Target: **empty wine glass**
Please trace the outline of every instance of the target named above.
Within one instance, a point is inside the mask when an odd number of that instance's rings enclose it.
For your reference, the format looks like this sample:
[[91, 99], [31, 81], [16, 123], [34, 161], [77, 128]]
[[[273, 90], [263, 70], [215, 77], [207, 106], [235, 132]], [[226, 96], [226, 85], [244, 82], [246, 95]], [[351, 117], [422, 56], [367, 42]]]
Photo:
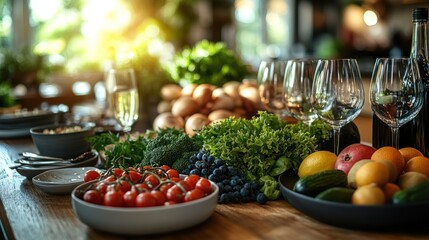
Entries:
[[364, 103], [364, 90], [360, 72], [356, 59], [333, 59], [331, 60], [319, 60], [316, 68], [312, 92], [314, 100], [313, 106], [318, 116], [327, 123], [332, 126], [334, 134], [334, 150], [335, 154], [339, 154], [339, 140], [341, 127], [355, 119], [361, 111]]
[[288, 114], [285, 102], [283, 100], [283, 86], [284, 76], [286, 65], [286, 61], [271, 60], [273, 61], [262, 61], [259, 66], [258, 75], [257, 77], [259, 89], [259, 94], [263, 105], [266, 110], [270, 112], [275, 113], [279, 118], [283, 119], [290, 114]]
[[385, 123], [391, 128], [392, 136], [392, 146], [398, 149], [399, 133], [399, 127], [416, 117], [422, 107], [423, 101], [423, 87], [421, 82], [417, 64], [415, 60], [408, 58], [378, 58], [375, 63], [372, 74], [370, 86], [370, 101], [373, 112]]
[[306, 124], [309, 125], [318, 117], [312, 106], [312, 88], [315, 71], [317, 64], [317, 60], [311, 59], [296, 59], [294, 60], [288, 60], [286, 65], [283, 96], [289, 113], [295, 118], [300, 121], [302, 121]]
[[115, 118], [120, 124], [122, 127], [124, 132], [128, 132], [131, 131], [133, 125], [138, 118], [139, 108], [139, 101], [138, 90], [134, 72], [132, 69], [128, 69], [120, 70], [112, 69], [108, 71], [106, 82], [109, 101], [109, 106]]

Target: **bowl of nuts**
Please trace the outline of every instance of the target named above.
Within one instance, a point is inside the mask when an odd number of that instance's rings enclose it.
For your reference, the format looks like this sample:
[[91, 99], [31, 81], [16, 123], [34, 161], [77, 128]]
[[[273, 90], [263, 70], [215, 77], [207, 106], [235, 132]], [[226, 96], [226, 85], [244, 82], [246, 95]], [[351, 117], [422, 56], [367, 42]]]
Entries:
[[95, 124], [90, 122], [91, 123], [71, 124], [59, 124], [39, 126], [31, 128], [30, 131], [33, 141], [41, 155], [56, 157], [67, 159], [73, 158], [85, 152], [90, 151], [90, 142], [86, 139], [94, 135], [94, 130]]

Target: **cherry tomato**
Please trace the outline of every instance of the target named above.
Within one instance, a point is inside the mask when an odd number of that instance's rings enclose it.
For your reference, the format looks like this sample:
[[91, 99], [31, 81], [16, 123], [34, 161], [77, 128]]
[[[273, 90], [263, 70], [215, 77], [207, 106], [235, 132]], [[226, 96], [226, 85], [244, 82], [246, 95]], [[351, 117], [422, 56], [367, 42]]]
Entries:
[[166, 201], [166, 195], [162, 192], [159, 190], [154, 190], [150, 192], [154, 197], [156, 201], [156, 204], [154, 205], [159, 206], [164, 205], [164, 204]]
[[120, 207], [124, 206], [124, 201], [123, 197], [124, 193], [121, 191], [108, 191], [104, 196], [104, 204], [105, 206]]
[[156, 200], [154, 196], [149, 192], [143, 192], [139, 194], [138, 194], [136, 198], [136, 207], [146, 207], [155, 206], [156, 204]]
[[103, 182], [98, 182], [96, 185], [96, 190], [102, 194], [105, 194], [107, 191], [108, 184], [102, 181]]
[[193, 174], [186, 176], [184, 179], [184, 181], [188, 183], [188, 185], [192, 188], [190, 189], [194, 189], [196, 184], [200, 178], [200, 176], [195, 174]]
[[172, 183], [163, 183], [159, 188], [160, 191], [164, 193], [165, 196], [169, 188], [170, 188], [175, 185]]
[[127, 207], [135, 207], [136, 205], [136, 198], [138, 194], [138, 192], [136, 191], [127, 191], [123, 196], [124, 201], [124, 205]]
[[184, 198], [184, 201], [187, 202], [202, 198], [205, 196], [205, 193], [201, 190], [197, 188], [187, 192]]
[[170, 178], [170, 180], [177, 183], [181, 181], [182, 180], [178, 177], [172, 177], [174, 178]]
[[83, 200], [90, 203], [102, 205], [104, 200], [103, 195], [99, 192], [95, 190], [89, 190], [85, 192], [83, 196]]
[[137, 192], [140, 192], [147, 190], [148, 191], [153, 190], [145, 183], [138, 183], [133, 186], [139, 191]]
[[196, 189], [199, 189], [203, 191], [204, 193], [209, 194], [213, 191], [212, 190], [211, 184], [209, 180], [205, 178], [201, 178], [196, 184]]
[[111, 175], [109, 176], [103, 180], [104, 182], [108, 184], [116, 181], [117, 177], [113, 175]]
[[146, 182], [148, 186], [152, 188], [152, 189], [158, 186], [160, 182], [158, 178], [154, 175], [151, 174], [145, 177], [144, 182]]
[[120, 180], [118, 184], [117, 185], [118, 189], [125, 193], [126, 192], [130, 191], [131, 190], [131, 186], [129, 182], [125, 180]]
[[122, 175], [123, 171], [123, 170], [119, 168], [115, 168], [113, 169], [113, 173], [116, 177], [120, 177]]
[[167, 169], [167, 174], [170, 179], [175, 178], [180, 178], [180, 176], [177, 170], [173, 169], [169, 169], [168, 171]]
[[130, 170], [132, 171], [125, 171], [122, 173], [122, 177], [124, 177], [129, 180], [133, 182], [134, 183], [138, 183], [140, 181], [141, 177], [140, 173], [136, 172], [138, 171], [134, 171]]
[[168, 171], [170, 168], [170, 166], [166, 165], [162, 165], [161, 167], [164, 171]]
[[173, 201], [177, 203], [183, 202], [184, 200], [184, 196], [185, 194], [179, 186], [175, 185], [168, 189], [166, 196], [168, 201]]
[[187, 191], [189, 191], [193, 189], [189, 183], [183, 180], [179, 181], [178, 184], [179, 184]]
[[98, 179], [100, 177], [100, 173], [98, 171], [94, 170], [89, 170], [85, 172], [84, 177], [84, 182], [87, 182]]
[[170, 206], [178, 203], [175, 202], [173, 201], [166, 201], [164, 204], [164, 206]]

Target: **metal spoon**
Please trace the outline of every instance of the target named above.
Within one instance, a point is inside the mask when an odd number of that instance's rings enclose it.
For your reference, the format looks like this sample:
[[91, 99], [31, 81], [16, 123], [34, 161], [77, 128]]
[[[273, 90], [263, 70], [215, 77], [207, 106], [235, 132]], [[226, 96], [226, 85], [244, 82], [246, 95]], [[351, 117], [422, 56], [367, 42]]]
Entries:
[[[95, 152], [86, 152], [76, 157], [71, 159], [67, 159], [55, 158], [57, 160], [44, 160], [30, 159], [22, 158], [15, 161], [16, 165], [9, 166], [10, 169], [15, 169], [21, 166], [25, 165], [36, 166], [57, 165], [67, 165], [84, 161], [91, 158], [95, 156]], [[50, 159], [50, 157], [46, 158], [39, 158], [42, 159]]]

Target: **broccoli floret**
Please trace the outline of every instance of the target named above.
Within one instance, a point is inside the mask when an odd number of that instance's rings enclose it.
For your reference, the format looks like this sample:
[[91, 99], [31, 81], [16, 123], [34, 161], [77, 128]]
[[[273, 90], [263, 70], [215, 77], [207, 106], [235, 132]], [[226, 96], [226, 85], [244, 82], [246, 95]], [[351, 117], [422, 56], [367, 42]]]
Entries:
[[177, 140], [186, 135], [184, 131], [173, 128], [163, 128], [165, 129], [160, 129], [153, 133], [154, 134], [154, 138], [148, 142], [146, 149], [147, 151], [151, 151], [161, 146], [169, 145], [170, 144]]
[[189, 152], [186, 152], [182, 154], [182, 156], [175, 161], [174, 162], [171, 167], [176, 170], [180, 173], [182, 173], [187, 167], [189, 163], [189, 158], [194, 155], [194, 154], [199, 151], [193, 151]]
[[150, 151], [146, 152], [144, 159], [142, 163], [144, 165], [158, 166], [165, 165], [171, 166], [177, 159], [182, 157], [182, 154], [186, 152], [197, 151], [202, 147], [186, 135], [181, 136], [175, 141], [167, 145], [160, 146]]

